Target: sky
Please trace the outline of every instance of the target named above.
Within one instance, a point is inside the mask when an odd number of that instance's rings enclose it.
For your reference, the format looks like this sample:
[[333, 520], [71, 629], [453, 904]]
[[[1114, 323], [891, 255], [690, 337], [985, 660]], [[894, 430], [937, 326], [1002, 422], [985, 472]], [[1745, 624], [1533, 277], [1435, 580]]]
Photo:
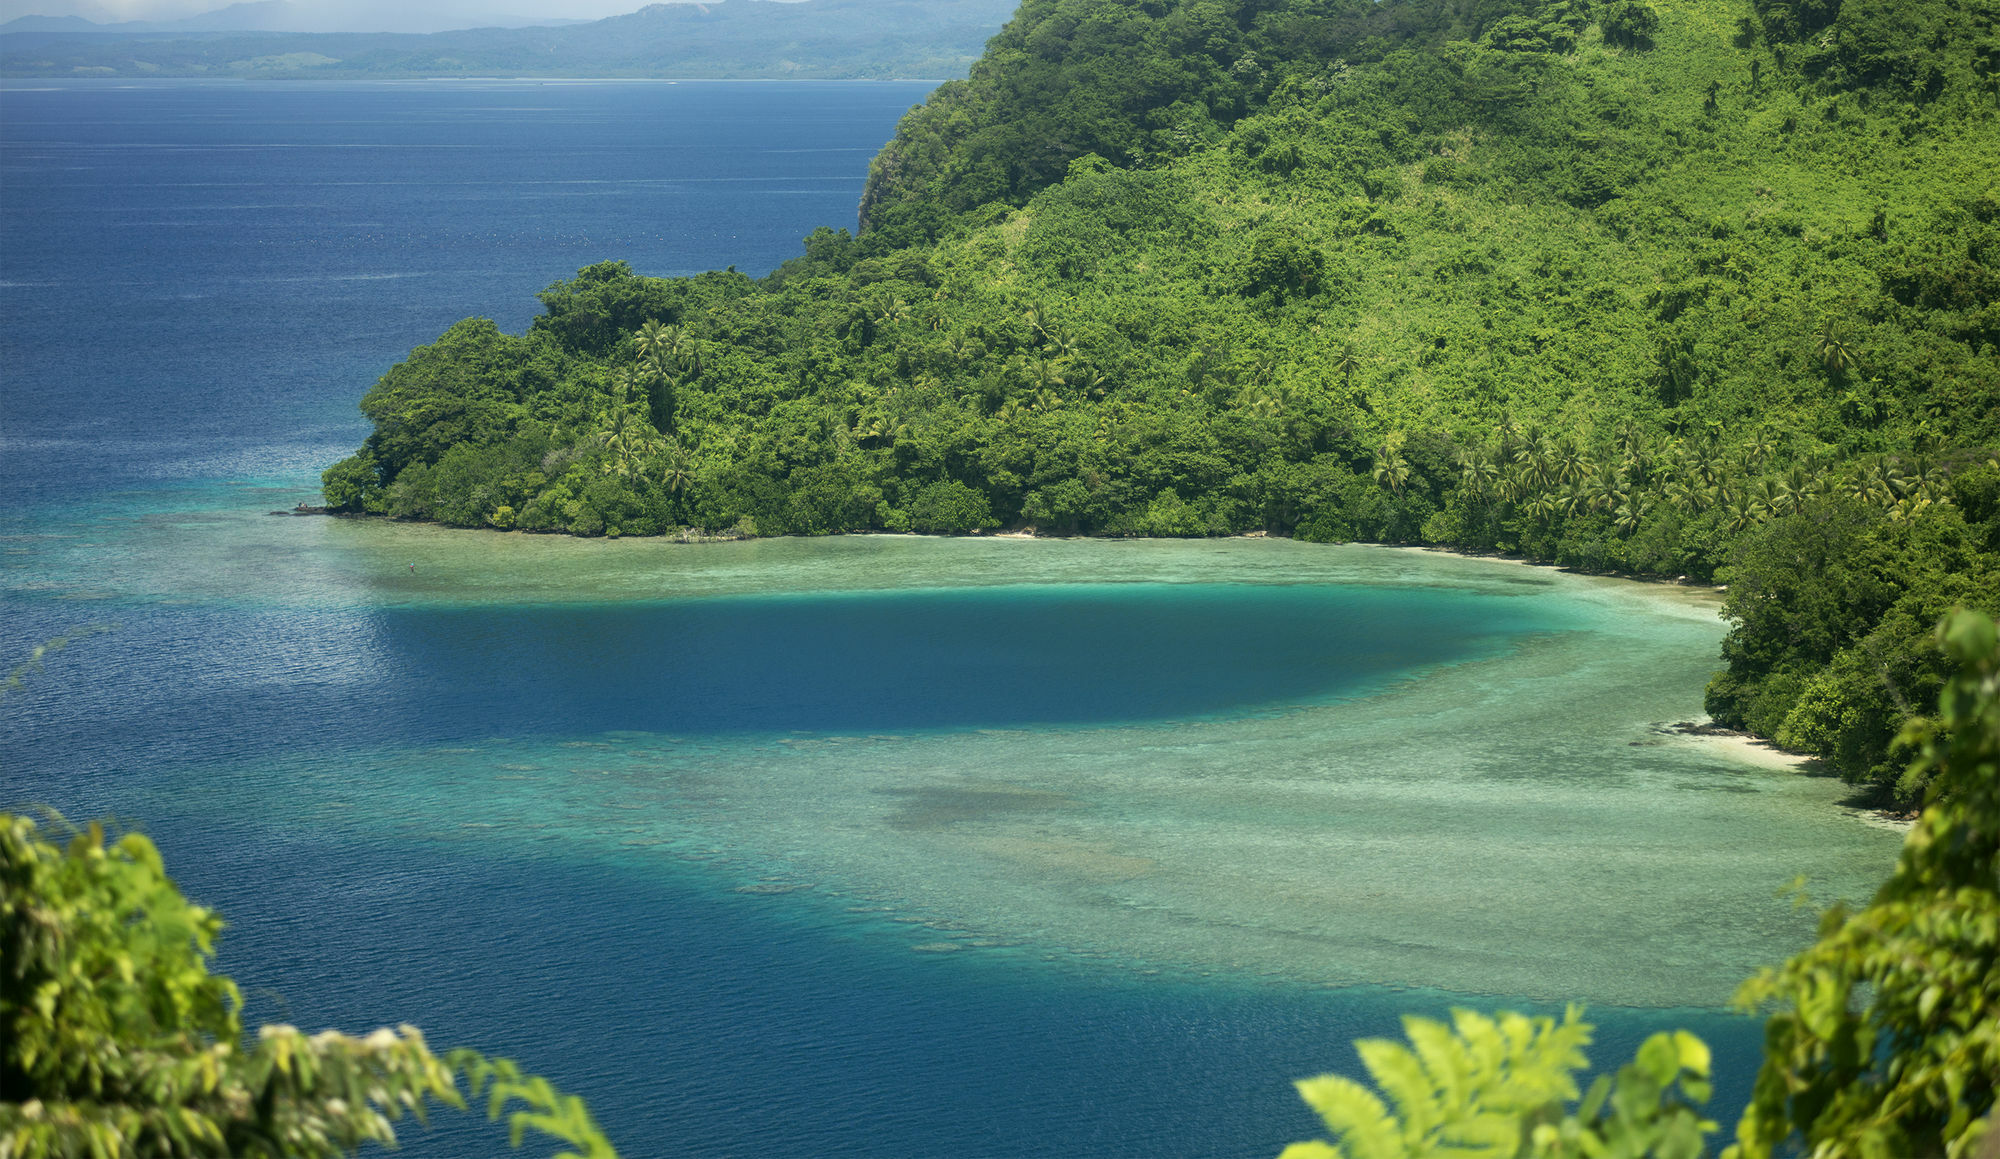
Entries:
[[[278, 28], [288, 31], [428, 31], [494, 25], [516, 25], [549, 18], [594, 19], [631, 12], [643, 6], [648, 0], [284, 0], [286, 11]], [[77, 16], [102, 23], [141, 20], [177, 20], [225, 8], [229, 0], [0, 0], [0, 24], [24, 15]]]

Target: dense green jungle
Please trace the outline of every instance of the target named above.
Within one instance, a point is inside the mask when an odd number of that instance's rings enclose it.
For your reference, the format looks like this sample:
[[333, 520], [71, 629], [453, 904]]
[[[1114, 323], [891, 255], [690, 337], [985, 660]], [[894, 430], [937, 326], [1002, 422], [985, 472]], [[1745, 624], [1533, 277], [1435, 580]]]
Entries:
[[1259, 531], [1311, 540], [1428, 543], [1603, 572], [1726, 583], [1733, 627], [1707, 701], [1714, 719], [1822, 758], [1881, 802], [1915, 803], [1924, 789], [1890, 752], [1900, 723], [1933, 700], [1950, 668], [1930, 629], [1951, 606], [2000, 608], [2000, 3], [1964, 0], [1027, 0], [971, 71], [910, 112], [871, 166], [857, 233], [824, 229], [761, 281], [731, 270], [659, 280], [607, 261], [550, 287], [526, 334], [467, 319], [389, 371], [361, 402], [375, 433], [323, 478], [330, 508], [461, 526], [585, 535], [812, 535], [868, 530], [953, 534], [1024, 525], [1042, 534], [1209, 536]]

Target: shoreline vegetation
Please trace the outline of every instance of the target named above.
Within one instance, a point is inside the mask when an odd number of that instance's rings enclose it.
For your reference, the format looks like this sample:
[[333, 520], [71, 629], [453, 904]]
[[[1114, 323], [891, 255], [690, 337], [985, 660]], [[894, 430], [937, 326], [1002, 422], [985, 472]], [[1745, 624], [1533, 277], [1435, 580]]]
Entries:
[[388, 371], [360, 403], [375, 431], [322, 479], [328, 508], [457, 526], [601, 536], [1000, 532], [1191, 538], [1259, 532], [1311, 541], [1425, 545], [1618, 575], [1722, 586], [1730, 630], [1705, 706], [1716, 723], [1815, 757], [1886, 806], [1921, 802], [1894, 738], [1954, 670], [1929, 629], [1955, 606], [2000, 611], [2000, 121], [1991, 65], [2000, 6], [1916, 0], [1895, 13], [1813, 0], [1502, 0], [1474, 6], [1430, 0], [1096, 8], [1079, 0], [1028, 0], [970, 71], [908, 114], [870, 167], [856, 233], [823, 229], [762, 280], [732, 270], [658, 279], [603, 261], [542, 292], [543, 313], [521, 335], [469, 318]]

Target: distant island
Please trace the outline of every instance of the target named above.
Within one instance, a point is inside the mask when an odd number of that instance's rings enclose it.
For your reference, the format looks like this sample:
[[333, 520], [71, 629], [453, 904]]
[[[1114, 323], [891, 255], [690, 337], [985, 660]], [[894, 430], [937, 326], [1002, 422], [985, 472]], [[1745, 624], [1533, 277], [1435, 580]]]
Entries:
[[0, 26], [0, 78], [172, 77], [310, 78], [523, 77], [742, 79], [774, 78], [831, 79], [947, 78], [963, 75], [1013, 9], [1005, 0], [724, 0], [713, 4], [655, 4], [628, 15], [557, 26], [470, 29], [421, 35], [377, 33], [206, 32], [163, 26], [93, 25], [86, 21], [26, 17]]

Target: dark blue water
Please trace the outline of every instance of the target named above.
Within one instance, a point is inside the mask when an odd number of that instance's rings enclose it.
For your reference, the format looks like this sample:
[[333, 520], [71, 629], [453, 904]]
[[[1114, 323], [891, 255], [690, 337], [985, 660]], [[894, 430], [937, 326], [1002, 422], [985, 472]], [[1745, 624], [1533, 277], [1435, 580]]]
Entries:
[[311, 474], [366, 433], [354, 408], [363, 390], [388, 366], [462, 317], [488, 316], [517, 331], [539, 310], [534, 293], [587, 264], [617, 258], [648, 275], [684, 275], [731, 265], [758, 276], [798, 251], [798, 239], [818, 226], [852, 227], [869, 157], [892, 133], [896, 117], [927, 94], [928, 83], [296, 83], [14, 84], [0, 91], [0, 373], [5, 375], [5, 447], [0, 487], [16, 503], [69, 489], [170, 479]]
[[[1118, 589], [1014, 589], [688, 600], [675, 603], [338, 610], [126, 606], [91, 610], [97, 624], [116, 614], [118, 630], [80, 642], [71, 662], [41, 677], [35, 695], [17, 698], [0, 735], [53, 750], [34, 762], [45, 776], [86, 775], [87, 764], [143, 750], [154, 764], [246, 759], [272, 751], [586, 735], [617, 730], [702, 734], [924, 730], [1176, 719], [1308, 701], [1371, 689], [1409, 670], [1495, 651], [1540, 622], [1505, 601], [1366, 588], [1129, 585]], [[10, 611], [19, 639], [49, 639], [74, 628], [74, 602], [17, 593]]]
[[[481, 1043], [585, 1093], [625, 1155], [1074, 1156], [1266, 1156], [1323, 1131], [1292, 1090], [1293, 1079], [1333, 1070], [1356, 1073], [1353, 1038], [1400, 1035], [1403, 1013], [1440, 1018], [1465, 999], [1416, 991], [1322, 991], [1056, 973], [1035, 964], [889, 954], [834, 919], [793, 911], [782, 917], [616, 866], [527, 859], [474, 860], [445, 851], [293, 838], [272, 858], [268, 835], [223, 828], [207, 877], [266, 877], [281, 864], [285, 889], [235, 888], [219, 898], [237, 923], [223, 953], [262, 1019], [364, 1026], [415, 1020], [437, 1041]], [[1718, 1047], [1722, 1107], [1741, 1107], [1756, 1049], [1741, 1022], [1700, 1011], [1646, 1012], [1597, 1009], [1596, 1061], [1629, 1059], [1641, 1037], [1666, 1024], [1690, 1028]], [[411, 1154], [494, 1154], [493, 1134], [443, 1120], [451, 1145], [409, 1147]], [[358, 875], [354, 866], [387, 858], [392, 871]]]
[[[134, 516], [310, 499], [320, 470], [365, 434], [353, 405], [377, 374], [460, 317], [485, 314], [519, 330], [547, 282], [609, 257], [661, 276], [724, 266], [764, 273], [815, 226], [851, 224], [867, 161], [923, 84], [77, 84], [0, 88], [0, 541], [8, 545], [0, 630], [9, 669], [34, 641], [93, 624], [118, 628], [73, 645], [0, 707], [0, 807], [44, 802], [79, 817], [121, 814], [152, 831], [186, 890], [230, 918], [222, 965], [244, 982], [254, 1017], [352, 1029], [413, 1020], [438, 1041], [506, 1052], [587, 1097], [626, 1154], [1257, 1156], [1315, 1132], [1289, 1080], [1352, 1061], [1352, 1037], [1395, 1033], [1399, 1011], [1441, 1011], [1442, 995], [1143, 979], [1011, 959], [914, 956], [813, 905], [775, 905], [598, 853], [514, 849], [242, 811], [237, 794], [203, 792], [205, 761], [217, 771], [496, 738], [587, 736], [615, 728], [721, 734], [1063, 725], [1236, 713], [1362, 691], [1415, 666], [1477, 655], [1533, 628], [1487, 600], [1290, 588], [979, 592], [531, 607], [273, 607], [259, 600], [116, 598], [85, 603], [49, 579], [51, 542], [120, 545]], [[1741, 1102], [1752, 1036], [1705, 1014], [1607, 1011], [1599, 1059], [1616, 1059], [1663, 1020], [1708, 1031], [1735, 1067], [1729, 1101]], [[453, 1127], [411, 1154], [491, 1154], [493, 1137]]]

